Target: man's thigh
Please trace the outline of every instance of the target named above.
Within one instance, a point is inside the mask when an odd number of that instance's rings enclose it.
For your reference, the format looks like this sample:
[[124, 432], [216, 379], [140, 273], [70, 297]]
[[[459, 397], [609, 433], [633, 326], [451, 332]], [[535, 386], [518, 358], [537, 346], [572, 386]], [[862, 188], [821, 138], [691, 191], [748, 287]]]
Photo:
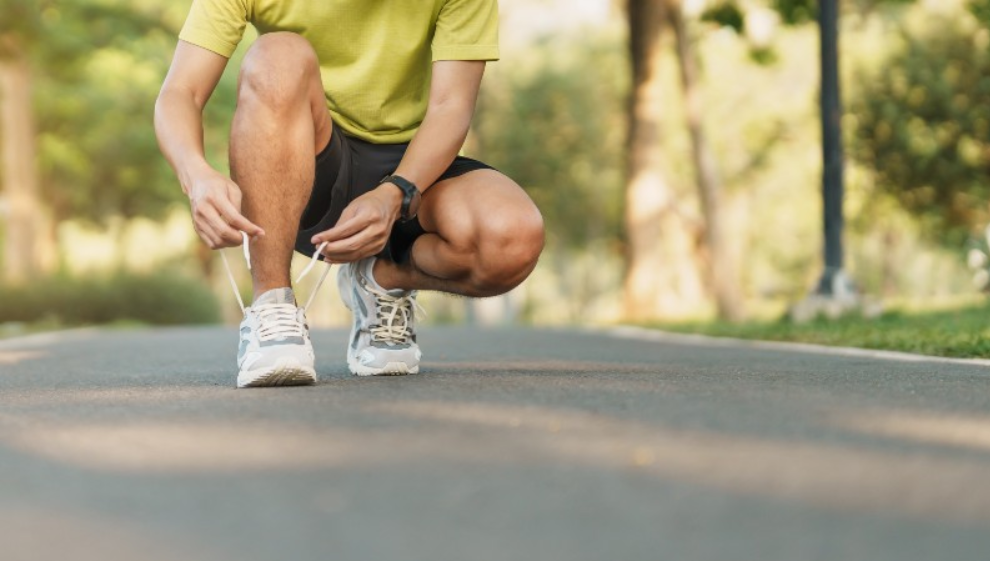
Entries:
[[493, 169], [481, 169], [438, 182], [425, 192], [419, 213], [420, 223], [426, 232], [435, 233], [451, 243], [474, 243], [477, 237], [494, 230], [503, 232], [515, 222], [539, 219], [539, 212], [531, 198], [514, 180]]
[[537, 206], [517, 183], [499, 172], [489, 169], [475, 171], [438, 183], [425, 193], [420, 212], [420, 221], [425, 231], [434, 235], [424, 237], [413, 249], [413, 258], [416, 268], [430, 276], [460, 283], [444, 289], [455, 293], [476, 296], [491, 296], [507, 292], [524, 280], [534, 270], [545, 241], [544, 224]]

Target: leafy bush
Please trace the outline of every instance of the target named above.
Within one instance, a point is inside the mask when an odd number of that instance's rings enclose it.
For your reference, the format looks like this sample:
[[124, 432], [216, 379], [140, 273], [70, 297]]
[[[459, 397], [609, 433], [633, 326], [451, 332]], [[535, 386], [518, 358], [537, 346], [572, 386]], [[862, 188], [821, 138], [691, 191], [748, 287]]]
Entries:
[[874, 170], [877, 187], [894, 196], [911, 213], [921, 218], [932, 238], [955, 247], [983, 228], [990, 219], [987, 205], [990, 195], [990, 57], [987, 50], [990, 36], [985, 28], [974, 32], [972, 27], [955, 21], [940, 21], [924, 34], [904, 33], [904, 47], [886, 62], [877, 76], [860, 76], [861, 91], [849, 108], [854, 118], [852, 156], [867, 168]]
[[145, 275], [123, 272], [119, 272], [110, 276], [86, 278], [50, 277], [26, 286], [0, 286], [0, 322], [33, 322], [45, 319], [55, 319], [68, 325], [97, 324], [128, 320], [163, 325], [215, 323], [220, 319], [219, 305], [209, 288], [201, 282], [171, 273], [158, 273]]
[[580, 35], [549, 38], [527, 50], [530, 67], [499, 75], [506, 69], [493, 69], [493, 81], [486, 83], [475, 123], [475, 132], [479, 140], [479, 156], [523, 186], [541, 209], [552, 234], [551, 244], [559, 241], [570, 248], [585, 248], [592, 240], [617, 239], [620, 235], [622, 192], [625, 169], [625, 137], [626, 65], [620, 43], [612, 35]]

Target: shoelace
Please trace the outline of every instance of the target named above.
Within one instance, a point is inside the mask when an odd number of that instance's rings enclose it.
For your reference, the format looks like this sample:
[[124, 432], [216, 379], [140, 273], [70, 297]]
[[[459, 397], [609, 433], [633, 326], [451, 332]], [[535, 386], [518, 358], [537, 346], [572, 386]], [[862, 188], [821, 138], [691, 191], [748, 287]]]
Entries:
[[[251, 308], [259, 314], [263, 327], [259, 329], [259, 339], [266, 340], [287, 336], [302, 336], [300, 324], [296, 319], [296, 306], [292, 304], [262, 304]], [[221, 251], [222, 259], [229, 281], [242, 312], [246, 312], [246, 308], [240, 294], [226, 255]], [[297, 278], [296, 283], [300, 281], [312, 270], [327, 242], [323, 242], [315, 251], [310, 261]], [[328, 265], [319, 279], [303, 308], [304, 312], [308, 310], [321, 286], [331, 270], [332, 266]], [[249, 239], [245, 232], [241, 232], [242, 238], [243, 255], [249, 270], [251, 269]]]
[[252, 306], [252, 309], [259, 317], [257, 336], [260, 341], [281, 340], [292, 337], [304, 337], [304, 328], [297, 316], [297, 309], [295, 304], [265, 304]]
[[369, 329], [373, 340], [389, 344], [407, 344], [412, 335], [412, 324], [418, 315], [425, 315], [425, 311], [415, 300], [415, 292], [409, 292], [399, 296], [395, 296], [371, 286], [367, 286], [368, 291], [376, 297], [377, 305], [377, 324]]

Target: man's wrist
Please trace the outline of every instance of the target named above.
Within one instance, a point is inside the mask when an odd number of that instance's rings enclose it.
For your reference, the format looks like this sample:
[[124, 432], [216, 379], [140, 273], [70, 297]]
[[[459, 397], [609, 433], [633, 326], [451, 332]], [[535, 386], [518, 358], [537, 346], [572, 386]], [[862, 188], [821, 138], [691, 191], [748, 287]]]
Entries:
[[380, 184], [390, 184], [396, 187], [402, 197], [399, 218], [404, 221], [410, 220], [416, 216], [421, 202], [421, 193], [416, 185], [407, 179], [397, 174], [384, 177]]
[[180, 183], [187, 196], [191, 196], [192, 185], [202, 178], [210, 174], [217, 172], [205, 161], [195, 163], [185, 167], [178, 173]]
[[378, 189], [394, 207], [397, 211], [401, 209], [403, 198], [403, 192], [401, 188], [393, 183], [387, 182], [379, 185]]

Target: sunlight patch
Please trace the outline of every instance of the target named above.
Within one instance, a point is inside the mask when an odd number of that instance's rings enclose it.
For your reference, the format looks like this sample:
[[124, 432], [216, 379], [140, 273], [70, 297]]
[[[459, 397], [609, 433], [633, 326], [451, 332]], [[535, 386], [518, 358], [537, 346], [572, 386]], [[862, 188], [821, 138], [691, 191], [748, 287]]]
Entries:
[[34, 359], [40, 357], [43, 353], [35, 351], [0, 351], [0, 365], [13, 365], [26, 360]]

